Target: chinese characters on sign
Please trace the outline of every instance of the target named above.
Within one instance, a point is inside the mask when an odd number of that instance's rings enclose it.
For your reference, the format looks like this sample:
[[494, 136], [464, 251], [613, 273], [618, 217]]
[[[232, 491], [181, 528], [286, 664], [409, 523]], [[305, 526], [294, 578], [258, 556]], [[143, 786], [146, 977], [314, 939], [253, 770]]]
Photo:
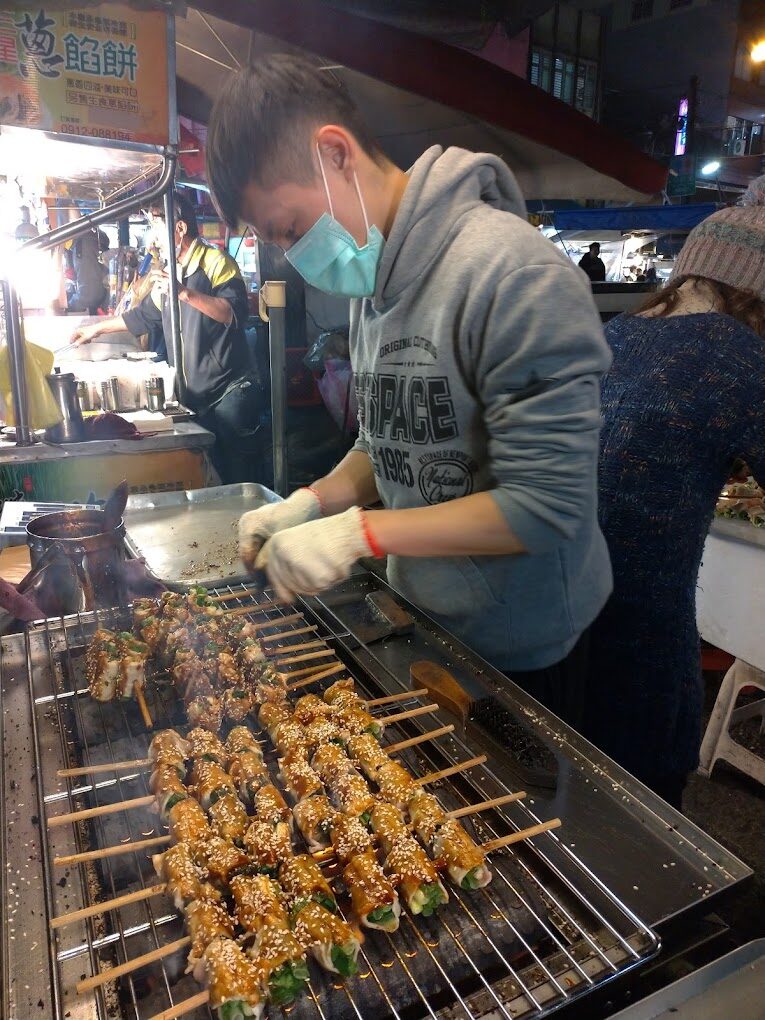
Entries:
[[49, 29], [55, 25], [55, 20], [46, 16], [45, 11], [41, 9], [34, 20], [27, 12], [20, 21], [15, 22], [15, 26], [19, 31], [19, 37], [23, 47], [24, 59], [19, 62], [20, 73], [25, 77], [30, 77], [30, 68], [34, 68], [40, 75], [50, 78], [58, 77], [60, 73], [58, 66], [63, 62], [63, 58], [54, 52], [56, 41], [55, 35]]
[[96, 39], [86, 36], [79, 37], [71, 32], [63, 37], [65, 49], [66, 71], [72, 71], [95, 75], [120, 78], [128, 77], [130, 83], [135, 81], [137, 70], [137, 53], [134, 43], [127, 46], [122, 42], [115, 43], [111, 38], [103, 43]]
[[169, 140], [167, 45], [167, 23], [164, 11], [139, 11], [119, 3], [105, 3], [89, 10], [59, 11], [42, 6], [14, 12], [0, 12], [0, 123], [40, 128], [75, 135], [163, 144]]

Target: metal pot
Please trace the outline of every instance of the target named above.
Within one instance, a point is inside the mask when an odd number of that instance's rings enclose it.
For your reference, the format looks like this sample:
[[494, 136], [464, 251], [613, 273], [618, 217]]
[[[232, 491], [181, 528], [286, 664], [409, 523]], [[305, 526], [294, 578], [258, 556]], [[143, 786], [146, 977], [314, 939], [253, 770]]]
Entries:
[[84, 435], [82, 414], [77, 397], [77, 382], [73, 373], [61, 373], [57, 370], [54, 374], [47, 376], [47, 382], [62, 415], [62, 421], [46, 430], [46, 439], [55, 443], [68, 443], [82, 441]]
[[36, 567], [45, 556], [50, 575], [45, 586], [57, 600], [59, 615], [86, 610], [124, 605], [128, 602], [123, 566], [125, 558], [124, 534], [125, 530], [122, 518], [113, 528], [105, 530], [104, 512], [98, 510], [74, 510], [45, 514], [27, 524], [27, 542], [30, 549], [32, 568]]

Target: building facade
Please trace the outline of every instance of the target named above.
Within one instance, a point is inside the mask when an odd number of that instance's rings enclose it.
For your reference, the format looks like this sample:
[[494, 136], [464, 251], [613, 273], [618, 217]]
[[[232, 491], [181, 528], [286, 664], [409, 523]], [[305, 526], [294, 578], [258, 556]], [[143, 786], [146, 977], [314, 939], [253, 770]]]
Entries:
[[752, 61], [753, 44], [765, 38], [765, 3], [761, 0], [614, 0], [596, 3], [589, 4], [607, 17], [603, 73], [603, 121], [656, 157], [669, 158], [677, 152], [678, 117], [683, 99], [688, 101], [687, 147], [699, 164], [720, 158], [725, 172], [734, 179], [759, 166], [765, 120], [765, 64]]

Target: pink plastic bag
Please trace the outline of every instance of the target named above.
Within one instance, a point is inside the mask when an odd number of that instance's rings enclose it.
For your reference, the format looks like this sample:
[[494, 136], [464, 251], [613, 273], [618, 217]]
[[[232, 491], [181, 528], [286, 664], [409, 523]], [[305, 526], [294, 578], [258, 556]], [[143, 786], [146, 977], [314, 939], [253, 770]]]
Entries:
[[358, 427], [357, 420], [358, 408], [350, 361], [339, 359], [326, 359], [324, 375], [318, 380], [317, 385], [325, 405], [338, 427], [345, 432], [351, 433], [356, 432]]

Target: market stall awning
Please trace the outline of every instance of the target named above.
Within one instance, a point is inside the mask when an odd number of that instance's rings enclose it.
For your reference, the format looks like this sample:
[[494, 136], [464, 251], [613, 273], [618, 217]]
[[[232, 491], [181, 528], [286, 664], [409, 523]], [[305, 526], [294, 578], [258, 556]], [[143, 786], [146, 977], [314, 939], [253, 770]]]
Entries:
[[224, 6], [214, 0], [194, 0], [186, 18], [177, 22], [179, 93], [180, 111], [200, 120], [232, 71], [269, 51], [296, 47], [314, 54], [346, 83], [392, 160], [407, 167], [431, 144], [453, 145], [499, 154], [512, 167], [529, 199], [599, 199], [636, 202], [663, 191], [667, 169], [597, 123], [519, 77], [459, 47], [311, 0], [231, 0]]
[[553, 224], [557, 230], [597, 231], [612, 230], [626, 231], [635, 230], [649, 230], [658, 232], [677, 230], [690, 230], [718, 209], [715, 203], [704, 204], [649, 206], [637, 206], [599, 209], [557, 210], [553, 218]]

